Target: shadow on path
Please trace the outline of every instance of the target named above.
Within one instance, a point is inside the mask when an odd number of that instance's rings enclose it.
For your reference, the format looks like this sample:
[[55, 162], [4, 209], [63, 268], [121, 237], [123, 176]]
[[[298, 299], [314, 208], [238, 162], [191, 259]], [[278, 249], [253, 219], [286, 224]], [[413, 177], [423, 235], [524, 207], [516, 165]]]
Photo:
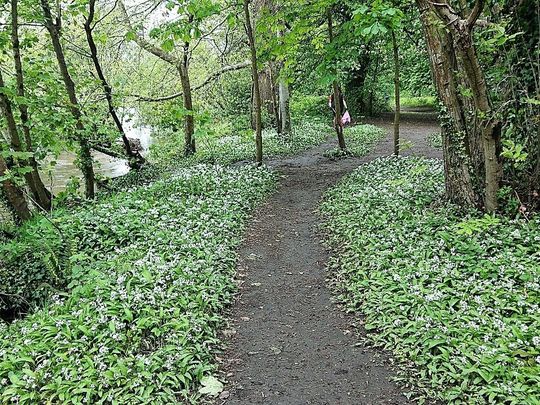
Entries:
[[[351, 330], [351, 319], [332, 303], [325, 279], [328, 253], [320, 243], [317, 228], [319, 221], [316, 210], [324, 191], [360, 165], [379, 157], [391, 154], [392, 144], [390, 133], [368, 156], [333, 161], [324, 157], [322, 152], [334, 146], [334, 140], [297, 156], [267, 162], [284, 175], [280, 188], [256, 213], [249, 226], [245, 240], [240, 249], [238, 278], [242, 283], [238, 300], [232, 310], [229, 349], [225, 354], [224, 369], [228, 374], [230, 397], [217, 402], [231, 404], [409, 404], [398, 385], [391, 381], [393, 373], [382, 354], [375, 350], [357, 345], [358, 339]], [[403, 137], [414, 144], [405, 154], [418, 154], [436, 157], [441, 154], [428, 146], [425, 137], [439, 128], [433, 117], [420, 119], [417, 115], [404, 114], [402, 127]], [[386, 117], [369, 122], [386, 128], [390, 125]]]

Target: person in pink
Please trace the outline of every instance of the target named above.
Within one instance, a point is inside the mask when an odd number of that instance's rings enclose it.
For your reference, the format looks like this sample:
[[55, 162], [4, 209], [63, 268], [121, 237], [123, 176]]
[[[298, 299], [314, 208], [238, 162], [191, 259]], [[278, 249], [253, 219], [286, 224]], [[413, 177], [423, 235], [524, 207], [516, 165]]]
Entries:
[[[341, 120], [341, 125], [346, 126], [351, 123], [351, 117], [348, 111], [348, 108], [342, 92], [340, 88], [338, 90], [339, 94], [340, 110], [342, 115]], [[334, 98], [334, 92], [329, 97], [329, 101], [328, 106], [332, 109], [334, 116], [334, 121], [335, 123], [336, 113]]]

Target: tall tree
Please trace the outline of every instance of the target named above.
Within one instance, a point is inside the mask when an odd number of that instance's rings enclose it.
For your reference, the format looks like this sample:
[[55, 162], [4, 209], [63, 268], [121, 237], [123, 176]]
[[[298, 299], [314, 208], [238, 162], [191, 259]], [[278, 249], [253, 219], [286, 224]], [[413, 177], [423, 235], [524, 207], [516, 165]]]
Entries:
[[[147, 40], [135, 30], [125, 7], [124, 3], [120, 0], [118, 3], [118, 7], [126, 25], [129, 31], [129, 35], [141, 48], [175, 67], [179, 74], [181, 83], [184, 112], [184, 132], [185, 148], [184, 152], [187, 157], [194, 154], [196, 150], [196, 142], [194, 137], [195, 127], [191, 83], [189, 72], [190, 41], [189, 36], [184, 36], [185, 39], [181, 47], [182, 51], [181, 57], [178, 57], [169, 52], [174, 46], [174, 41], [165, 41], [164, 44], [167, 44], [168, 50], [158, 47]], [[194, 15], [189, 11], [191, 7], [184, 7], [187, 14], [187, 25], [191, 25], [194, 21]]]
[[85, 134], [85, 126], [83, 122], [83, 118], [76, 92], [75, 84], [69, 71], [64, 52], [60, 39], [61, 25], [61, 17], [59, 14], [54, 20], [50, 7], [49, 0], [40, 0], [41, 6], [43, 13], [45, 26], [49, 33], [60, 71], [68, 96], [70, 103], [70, 111], [75, 121], [76, 129], [76, 137], [80, 147], [80, 167], [84, 177], [85, 183], [86, 198], [93, 199], [95, 195], [95, 176], [93, 166], [90, 144]]
[[106, 78], [99, 59], [97, 47], [94, 39], [93, 32], [95, 26], [94, 21], [96, 9], [96, 0], [89, 0], [88, 8], [88, 12], [85, 18], [84, 27], [85, 32], [90, 51], [90, 55], [95, 69], [104, 91], [107, 102], [109, 113], [115, 124], [123, 142], [125, 153], [128, 159], [129, 166], [136, 169], [140, 167], [145, 161], [138, 151], [134, 151], [126, 134], [113, 102], [112, 88]]
[[[16, 92], [19, 100], [18, 105], [22, 130], [24, 137], [25, 145], [23, 146], [21, 142], [16, 128], [11, 130], [12, 136], [12, 146], [15, 150], [29, 152], [30, 156], [27, 163], [31, 166], [31, 171], [25, 174], [27, 183], [35, 201], [42, 209], [51, 210], [51, 193], [48, 191], [43, 183], [38, 170], [38, 164], [35, 158], [34, 153], [29, 121], [28, 107], [25, 100], [25, 92], [23, 68], [20, 49], [18, 13], [18, 0], [11, 0], [11, 41], [16, 81]], [[6, 97], [5, 104], [11, 111], [10, 102]], [[0, 76], [0, 86], [4, 87], [3, 80]], [[9, 123], [13, 117], [6, 117]], [[13, 115], [10, 110], [8, 115]]]
[[395, 100], [394, 130], [394, 155], [398, 156], [400, 151], [400, 116], [401, 112], [400, 97], [400, 71], [399, 50], [399, 46], [397, 41], [396, 34], [394, 30], [391, 31], [394, 65], [394, 78]]
[[[343, 131], [341, 104], [340, 100], [342, 96], [338, 83], [337, 78], [333, 82], [333, 89], [335, 112], [334, 126], [337, 134], [338, 142], [339, 146], [341, 150], [346, 150], [346, 146]], [[334, 40], [333, 29], [332, 7], [329, 7], [327, 10], [328, 33], [330, 44], [332, 44]]]
[[256, 159], [256, 163], [260, 165], [262, 164], [263, 155], [262, 134], [262, 110], [259, 83], [258, 64], [256, 47], [250, 13], [249, 5], [250, 1], [248, 0], [243, 0], [243, 4], [245, 20], [245, 26], [250, 48], [253, 86], [253, 93], [255, 113], [255, 123]]

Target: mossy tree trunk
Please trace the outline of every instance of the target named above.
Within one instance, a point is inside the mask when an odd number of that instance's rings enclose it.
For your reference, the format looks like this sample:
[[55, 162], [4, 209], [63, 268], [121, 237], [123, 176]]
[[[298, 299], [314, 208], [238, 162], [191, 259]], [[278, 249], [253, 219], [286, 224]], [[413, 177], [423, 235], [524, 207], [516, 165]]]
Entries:
[[[447, 192], [451, 199], [464, 206], [482, 206], [488, 212], [495, 212], [498, 207], [497, 196], [502, 175], [502, 167], [500, 159], [500, 141], [501, 125], [492, 116], [492, 110], [484, 75], [477, 56], [472, 36], [474, 26], [484, 6], [484, 0], [478, 0], [466, 18], [461, 16], [444, 0], [435, 3], [428, 0], [417, 0], [425, 33], [434, 81], [440, 99], [444, 106], [443, 135]], [[462, 88], [470, 90], [471, 97], [467, 97]]]

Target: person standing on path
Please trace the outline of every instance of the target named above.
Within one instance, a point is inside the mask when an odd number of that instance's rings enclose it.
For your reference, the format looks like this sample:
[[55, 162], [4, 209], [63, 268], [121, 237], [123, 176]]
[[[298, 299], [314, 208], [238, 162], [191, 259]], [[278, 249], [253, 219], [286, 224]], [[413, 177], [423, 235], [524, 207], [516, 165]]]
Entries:
[[334, 116], [334, 122], [336, 125], [339, 124], [342, 126], [346, 126], [346, 125], [351, 123], [351, 119], [346, 102], [342, 93], [341, 88], [338, 89], [339, 95], [340, 110], [342, 113], [341, 122], [339, 123], [337, 122], [334, 95], [334, 93], [330, 93], [328, 105], [332, 109]]

